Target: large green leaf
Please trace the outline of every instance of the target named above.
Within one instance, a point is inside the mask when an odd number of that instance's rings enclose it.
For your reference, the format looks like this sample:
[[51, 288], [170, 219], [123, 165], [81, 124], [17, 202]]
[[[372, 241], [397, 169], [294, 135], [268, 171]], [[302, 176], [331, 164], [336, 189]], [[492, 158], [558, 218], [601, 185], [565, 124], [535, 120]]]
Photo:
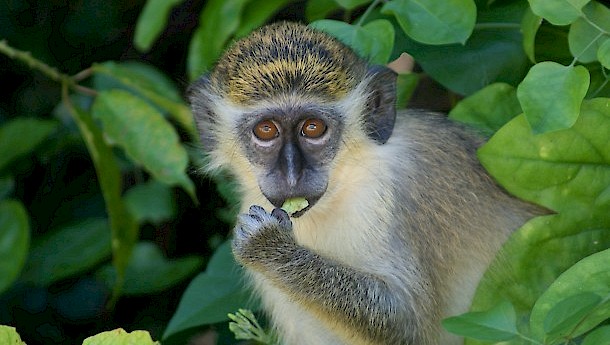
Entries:
[[[567, 212], [557, 215], [534, 218], [512, 235], [499, 255], [481, 280], [472, 305], [472, 310], [486, 310], [505, 300], [510, 300], [517, 309], [517, 318], [524, 328], [532, 308], [537, 300], [559, 275], [586, 256], [610, 247], [610, 220], [607, 216], [607, 212], [598, 211], [590, 214], [583, 214], [579, 212]], [[469, 340], [468, 344], [487, 344]]]
[[378, 19], [370, 22], [363, 26], [353, 25], [344, 22], [333, 20], [321, 20], [310, 23], [311, 27], [324, 31], [336, 37], [345, 44], [349, 46], [360, 56], [375, 64], [386, 64], [391, 54], [394, 40], [394, 30], [392, 25], [389, 21], [382, 19]]
[[542, 62], [532, 67], [525, 78], [518, 87], [517, 95], [526, 117], [534, 133], [543, 133], [568, 128], [573, 125], [579, 115], [581, 104], [589, 87], [590, 79], [588, 70], [582, 66], [564, 66], [554, 62]]
[[115, 329], [115, 330], [103, 332], [87, 338], [83, 341], [83, 345], [137, 345], [159, 345], [159, 342], [153, 341], [150, 335], [147, 331], [134, 331], [130, 333], [127, 332], [122, 329]]
[[18, 117], [6, 123], [0, 127], [0, 170], [4, 169], [10, 163], [15, 159], [29, 153], [45, 139], [56, 129], [57, 125], [55, 121], [35, 119], [35, 118]]
[[555, 25], [567, 25], [575, 21], [582, 13], [582, 7], [587, 4], [590, 0], [529, 0], [530, 5], [534, 13], [539, 16], [544, 18]]
[[23, 279], [38, 285], [46, 286], [63, 279], [92, 269], [111, 256], [112, 252], [111, 239], [111, 233], [107, 219], [89, 219], [59, 229], [35, 242], [32, 246]]
[[443, 327], [447, 330], [455, 334], [466, 337], [473, 338], [485, 341], [492, 341], [497, 342], [511, 340], [519, 335], [516, 326], [516, 314], [514, 309], [509, 302], [503, 302], [491, 309], [483, 312], [473, 312], [450, 318], [443, 320]]
[[92, 115], [72, 105], [68, 108], [79, 128], [81, 134], [93, 161], [98, 179], [102, 192], [110, 221], [113, 256], [113, 263], [119, 273], [118, 282], [114, 289], [114, 298], [118, 298], [125, 269], [133, 247], [139, 234], [138, 224], [127, 210], [122, 199], [122, 175], [111, 147], [107, 145], [102, 136], [102, 132], [94, 122]]
[[[610, 295], [610, 268], [608, 264], [610, 260], [610, 249], [589, 256], [580, 261], [561, 275], [537, 301], [532, 311], [530, 321], [532, 333], [540, 339], [547, 337], [569, 336], [572, 338], [584, 333], [610, 317], [610, 303], [607, 299]], [[569, 314], [576, 314], [576, 318], [570, 323], [566, 324], [564, 329], [560, 328], [552, 333], [553, 329], [545, 329], [544, 325], [548, 326], [548, 317], [556, 317], [551, 313], [557, 313], [558, 308], [567, 301], [573, 304]], [[582, 309], [585, 313], [577, 313]], [[592, 296], [586, 298], [583, 296]]]
[[184, 102], [180, 93], [173, 82], [164, 74], [152, 66], [144, 64], [140, 62], [123, 62], [119, 63], [110, 61], [99, 64], [93, 64], [93, 71], [95, 72], [94, 83], [97, 90], [107, 90], [119, 87], [125, 87], [144, 97], [164, 112], [168, 113], [190, 133], [193, 138], [197, 138], [193, 117], [188, 107]]
[[610, 99], [597, 99], [583, 102], [580, 116], [572, 128], [538, 135], [533, 135], [524, 116], [519, 116], [505, 126], [479, 150], [479, 157], [487, 170], [506, 188], [512, 193], [524, 199], [532, 201], [559, 212], [581, 211], [585, 214], [590, 213], [592, 206], [610, 205], [610, 194], [607, 189], [610, 184], [610, 141], [607, 136], [610, 131]]
[[25, 262], [29, 248], [30, 238], [30, 230], [28, 216], [24, 207], [20, 202], [11, 200], [0, 201], [0, 294], [10, 286], [18, 276]]
[[390, 0], [382, 7], [382, 12], [388, 14], [393, 14], [405, 33], [415, 40], [422, 43], [436, 45], [458, 43], [464, 44], [471, 34], [475, 25], [476, 17], [476, 6], [473, 0], [448, 0], [444, 1], [428, 0]]
[[145, 52], [149, 50], [154, 42], [165, 28], [171, 9], [178, 4], [185, 0], [148, 0], [141, 12], [136, 24], [134, 36], [134, 44], [139, 50]]
[[[127, 295], [137, 295], [158, 293], [166, 290], [179, 283], [194, 273], [204, 263], [201, 257], [192, 256], [169, 260], [165, 258], [162, 252], [154, 243], [146, 242], [140, 242], [135, 247], [125, 273], [125, 280], [122, 292]], [[98, 272], [98, 276], [100, 277], [111, 286], [115, 283], [116, 277], [116, 271], [113, 267], [107, 266]]]
[[240, 24], [243, 11], [250, 0], [209, 0], [206, 3], [199, 20], [199, 26], [191, 39], [187, 61], [187, 70], [189, 78], [193, 80], [200, 76], [204, 72], [208, 71], [223, 51], [226, 44], [234, 35]]
[[533, 134], [524, 116], [520, 115], [501, 128], [479, 151], [481, 161], [488, 171], [511, 193], [559, 212], [560, 214], [534, 218], [513, 234], [479, 285], [473, 304], [473, 310], [486, 310], [507, 298], [518, 308], [518, 320], [527, 320], [527, 316], [537, 299], [560, 274], [583, 258], [610, 247], [610, 218], [607, 213], [610, 206], [610, 142], [607, 138], [610, 131], [610, 99], [596, 99], [582, 103], [581, 115], [571, 128], [538, 135]]
[[139, 223], [150, 222], [157, 224], [170, 219], [175, 215], [176, 207], [171, 188], [167, 185], [154, 180], [152, 180], [146, 183], [137, 185], [127, 190], [124, 197], [126, 205], [130, 212]]
[[488, 10], [479, 12], [479, 24], [475, 29], [465, 45], [458, 44], [435, 46], [418, 43], [407, 38], [397, 38], [396, 42], [401, 51], [405, 51], [412, 55], [427, 74], [447, 88], [461, 95], [468, 95], [494, 82], [504, 82], [516, 86], [526, 73], [529, 66], [528, 59], [523, 50], [522, 43], [522, 36], [519, 29], [525, 7], [521, 2], [511, 4], [494, 6]]
[[503, 83], [494, 83], [482, 89], [461, 101], [450, 111], [449, 118], [465, 123], [473, 127], [486, 136], [490, 136], [498, 130], [510, 120], [521, 113], [521, 108], [518, 101], [515, 88], [510, 85]]
[[235, 263], [231, 251], [230, 243], [226, 242], [218, 248], [211, 259], [205, 272], [197, 276], [190, 284], [183, 295], [176, 312], [170, 321], [164, 333], [163, 338], [165, 340], [180, 332], [196, 327], [228, 320], [227, 314], [251, 304], [251, 295], [245, 288], [241, 268]]
[[0, 325], [0, 343], [2, 344], [13, 345], [27, 345], [21, 339], [19, 335], [14, 327], [4, 326], [5, 325]]
[[582, 9], [586, 17], [581, 17], [571, 25], [568, 37], [570, 51], [580, 62], [587, 63], [597, 60], [597, 52], [604, 42], [610, 41], [610, 9], [600, 3], [592, 2]]
[[163, 117], [156, 109], [140, 98], [126, 91], [120, 90], [101, 91], [92, 107], [93, 116], [102, 122], [105, 134], [115, 143], [124, 149], [128, 156], [134, 161], [142, 165], [158, 180], [169, 185], [179, 185], [183, 188], [194, 198], [194, 185], [185, 172], [188, 164], [188, 157], [185, 148], [181, 145], [176, 131]]

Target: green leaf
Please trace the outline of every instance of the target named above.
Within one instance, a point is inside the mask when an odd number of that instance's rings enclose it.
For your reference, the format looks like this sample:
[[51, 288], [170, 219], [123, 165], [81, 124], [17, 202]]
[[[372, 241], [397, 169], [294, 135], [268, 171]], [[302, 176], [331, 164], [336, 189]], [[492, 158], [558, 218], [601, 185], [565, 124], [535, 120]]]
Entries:
[[0, 201], [0, 294], [10, 286], [19, 275], [27, 257], [30, 241], [30, 230], [27, 212], [24, 207], [20, 202], [12, 200]]
[[101, 131], [94, 122], [90, 114], [72, 105], [68, 109], [77, 124], [93, 161], [100, 186], [104, 199], [110, 222], [113, 256], [113, 263], [119, 273], [119, 278], [114, 290], [114, 299], [118, 298], [125, 269], [133, 247], [139, 234], [138, 224], [127, 210], [121, 197], [122, 189], [122, 176], [116, 159], [111, 149], [104, 141]]
[[610, 205], [610, 198], [607, 188], [610, 184], [610, 141], [607, 136], [610, 131], [610, 99], [596, 99], [583, 102], [580, 116], [572, 128], [538, 135], [533, 135], [524, 116], [518, 116], [499, 131], [480, 149], [478, 155], [485, 168], [506, 188], [515, 195], [559, 212], [578, 211], [589, 214], [592, 206]]
[[582, 66], [565, 66], [552, 62], [542, 62], [533, 66], [525, 78], [518, 87], [517, 95], [526, 117], [534, 133], [543, 133], [568, 128], [572, 126], [579, 116], [581, 104], [587, 92], [590, 80], [588, 70]]
[[199, 21], [199, 26], [194, 33], [190, 43], [187, 61], [187, 70], [190, 80], [194, 80], [202, 74], [210, 69], [213, 64], [222, 53], [226, 44], [234, 35], [240, 24], [243, 11], [250, 0], [208, 0], [201, 14]]
[[586, 256], [610, 247], [610, 218], [607, 211], [610, 207], [610, 142], [607, 138], [610, 131], [610, 99], [595, 99], [583, 102], [580, 116], [574, 126], [568, 129], [537, 135], [533, 134], [524, 116], [518, 116], [500, 129], [479, 151], [479, 157], [483, 165], [498, 182], [512, 194], [556, 211], [559, 214], [534, 218], [512, 235], [480, 283], [472, 307], [478, 309], [486, 309], [505, 299], [510, 300], [517, 309], [519, 320], [527, 320], [530, 311], [537, 299], [560, 274]]
[[110, 228], [106, 219], [88, 219], [78, 223], [67, 226], [54, 231], [35, 242], [32, 246], [24, 275], [24, 279], [37, 285], [46, 286], [63, 279], [92, 269], [108, 258], [112, 253]]
[[146, 52], [150, 49], [152, 45], [161, 33], [166, 25], [171, 9], [178, 4], [185, 0], [147, 0], [147, 1], [138, 18], [135, 29], [134, 38], [134, 43], [137, 49], [141, 51]]
[[164, 333], [163, 338], [165, 340], [178, 333], [194, 327], [216, 323], [228, 320], [227, 314], [251, 304], [251, 296], [244, 286], [242, 270], [234, 261], [231, 251], [230, 243], [226, 242], [218, 248], [211, 259], [205, 272], [197, 276], [189, 285], [183, 295], [176, 312], [170, 321]]
[[264, 1], [252, 1], [248, 2], [243, 12], [243, 16], [239, 25], [235, 32], [235, 37], [242, 37], [248, 35], [253, 30], [266, 23], [273, 15], [277, 13], [291, 1], [289, 0], [268, 0]]
[[590, 0], [529, 0], [529, 2], [533, 12], [537, 15], [544, 18], [555, 25], [568, 25], [575, 21], [582, 13], [582, 7], [587, 4]]
[[610, 33], [610, 9], [600, 3], [592, 2], [582, 9], [586, 17], [581, 17], [570, 26], [568, 41], [571, 54], [581, 62], [586, 63], [596, 61], [598, 50], [604, 42], [609, 41], [608, 33]]
[[388, 62], [392, 50], [394, 39], [394, 31], [393, 27], [389, 21], [382, 19], [378, 19], [370, 22], [363, 26], [353, 25], [339, 21], [333, 20], [321, 20], [310, 23], [311, 27], [331, 34], [350, 47], [360, 56], [375, 64], [384, 64]]
[[371, 2], [373, 0], [334, 0], [334, 2], [338, 4], [343, 8], [347, 9], [348, 10], [352, 10], [358, 7]]
[[188, 163], [187, 152], [181, 144], [175, 130], [163, 117], [158, 111], [143, 100], [126, 91], [120, 90], [101, 91], [93, 104], [92, 110], [93, 116], [103, 123], [105, 133], [111, 140], [124, 149], [128, 156], [134, 161], [142, 165], [158, 180], [169, 185], [179, 185], [183, 188], [194, 198], [194, 184], [185, 173]]
[[146, 183], [137, 185], [133, 187], [126, 192], [124, 197], [126, 205], [130, 213], [134, 216], [138, 223], [149, 222], [157, 224], [170, 219], [175, 215], [176, 209], [175, 201], [173, 197], [171, 188], [165, 184], [152, 180]]
[[31, 152], [57, 128], [57, 124], [55, 121], [35, 119], [35, 118], [18, 117], [4, 124], [0, 128], [0, 170], [5, 169], [7, 165], [14, 160]]
[[312, 22], [318, 20], [326, 18], [328, 15], [339, 8], [338, 4], [334, 1], [322, 0], [310, 0], [306, 2], [305, 15], [308, 22]]
[[382, 13], [387, 14], [393, 14], [405, 33], [415, 40], [422, 43], [433, 45], [459, 43], [464, 44], [474, 29], [476, 18], [476, 6], [473, 0], [447, 0], [442, 2], [434, 0], [390, 0], [382, 7]]
[[596, 329], [586, 336], [581, 345], [591, 345], [610, 344], [610, 326], [604, 326]]
[[2, 344], [13, 345], [27, 345], [21, 339], [19, 335], [14, 327], [4, 326], [5, 325], [0, 325], [0, 343]]
[[602, 298], [596, 294], [588, 292], [585, 292], [567, 297], [553, 305], [544, 318], [543, 329], [548, 338], [556, 339], [568, 336], [573, 337], [572, 330], [581, 322], [600, 304]]
[[136, 345], [160, 345], [160, 343], [153, 341], [150, 335], [147, 331], [135, 331], [128, 333], [122, 329], [115, 329], [115, 330], [103, 332], [85, 339], [82, 345]]
[[396, 82], [397, 94], [396, 105], [398, 109], [403, 109], [407, 107], [408, 102], [410, 99], [418, 84], [420, 77], [415, 73], [404, 73], [402, 74], [398, 74]]
[[15, 182], [14, 178], [11, 176], [3, 176], [5, 177], [0, 177], [0, 201], [6, 198], [14, 192]]
[[442, 323], [445, 329], [455, 334], [466, 337], [487, 341], [495, 341], [495, 342], [511, 340], [519, 335], [516, 326], [516, 314], [512, 305], [508, 302], [504, 302], [487, 311], [481, 312], [471, 312], [458, 316], [445, 319]]
[[600, 46], [597, 52], [597, 58], [600, 62], [606, 69], [610, 69], [610, 39], [608, 39], [601, 45]]
[[127, 88], [135, 93], [144, 97], [161, 110], [167, 112], [190, 133], [193, 138], [197, 138], [193, 117], [188, 107], [184, 102], [179, 91], [171, 80], [164, 74], [152, 66], [138, 62], [124, 62], [118, 63], [111, 61], [100, 64], [93, 64], [93, 71], [95, 72], [94, 81], [97, 90], [107, 90], [116, 88], [122, 86]]
[[449, 118], [465, 123], [477, 129], [485, 136], [490, 136], [498, 130], [505, 124], [517, 115], [521, 113], [521, 109], [517, 97], [515, 88], [505, 83], [496, 83], [490, 85], [459, 102], [449, 114]]
[[[427, 74], [447, 88], [461, 95], [469, 95], [494, 82], [504, 82], [516, 86], [525, 75], [529, 67], [528, 59], [524, 52], [522, 45], [522, 36], [519, 30], [519, 26], [522, 19], [524, 8], [522, 3], [518, 2], [504, 6], [495, 6], [488, 11], [480, 11], [478, 15], [480, 24], [484, 24], [485, 28], [475, 29], [465, 45], [458, 44], [434, 46], [418, 43], [407, 38], [397, 38], [396, 43], [402, 45], [401, 49], [413, 56]], [[399, 31], [396, 36], [401, 36]]]
[[[168, 289], [174, 286], [190, 276], [201, 267], [203, 263], [203, 259], [199, 257], [193, 256], [169, 260], [165, 258], [162, 252], [154, 243], [146, 242], [139, 242], [135, 247], [125, 273], [125, 280], [122, 292], [127, 295], [138, 295], [159, 293]], [[106, 266], [99, 271], [97, 275], [111, 287], [116, 281], [116, 270], [110, 266]]]
[[523, 35], [523, 48], [526, 54], [532, 63], [536, 63], [535, 52], [535, 47], [536, 35], [542, 23], [542, 18], [534, 14], [528, 6], [528, 9], [526, 10], [521, 23], [521, 31]]
[[[590, 204], [588, 213], [576, 210], [555, 215], [533, 218], [511, 236], [481, 281], [473, 300], [472, 309], [481, 310], [490, 308], [504, 300], [510, 300], [516, 308], [521, 324], [524, 328], [534, 305], [538, 299], [559, 275], [586, 256], [610, 247], [610, 220], [607, 216], [607, 206], [602, 205], [596, 210]], [[519, 134], [515, 134], [513, 144], [518, 145], [520, 138]], [[509, 128], [504, 128], [497, 132], [510, 132]]]
[[573, 338], [586, 332], [610, 317], [610, 303], [607, 298], [610, 294], [610, 270], [607, 264], [610, 260], [610, 249], [592, 255], [581, 260], [562, 274], [537, 301], [532, 311], [530, 321], [532, 333], [540, 338], [545, 334], [545, 319], [550, 318], [549, 314], [567, 302], [576, 308], [575, 298], [584, 294], [604, 296], [603, 304], [600, 296], [597, 301], [591, 297], [582, 300], [582, 305], [575, 311], [575, 317], [580, 317], [580, 320], [573, 320], [569, 319], [565, 321], [567, 329], [554, 329], [558, 334], [550, 334], [559, 336], [568, 334]]

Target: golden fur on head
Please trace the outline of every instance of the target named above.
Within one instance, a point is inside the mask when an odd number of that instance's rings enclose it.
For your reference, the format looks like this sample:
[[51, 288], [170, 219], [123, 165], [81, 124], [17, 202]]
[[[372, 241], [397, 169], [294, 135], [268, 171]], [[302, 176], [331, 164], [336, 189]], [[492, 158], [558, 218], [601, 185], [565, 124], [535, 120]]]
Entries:
[[339, 100], [358, 84], [366, 72], [365, 62], [334, 38], [306, 26], [294, 23], [279, 23], [266, 26], [234, 44], [219, 61], [210, 78], [211, 85], [236, 104], [249, 105], [256, 101], [281, 94], [296, 93], [309, 95], [330, 101]]

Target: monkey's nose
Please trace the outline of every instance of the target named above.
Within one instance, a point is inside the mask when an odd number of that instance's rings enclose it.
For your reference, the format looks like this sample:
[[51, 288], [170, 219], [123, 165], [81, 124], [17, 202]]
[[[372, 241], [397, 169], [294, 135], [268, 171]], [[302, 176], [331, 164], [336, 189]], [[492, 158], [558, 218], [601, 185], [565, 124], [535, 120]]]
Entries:
[[284, 145], [282, 152], [282, 162], [281, 166], [286, 179], [287, 185], [290, 188], [295, 188], [301, 176], [302, 170], [302, 160], [301, 153], [295, 144], [291, 143], [288, 143]]

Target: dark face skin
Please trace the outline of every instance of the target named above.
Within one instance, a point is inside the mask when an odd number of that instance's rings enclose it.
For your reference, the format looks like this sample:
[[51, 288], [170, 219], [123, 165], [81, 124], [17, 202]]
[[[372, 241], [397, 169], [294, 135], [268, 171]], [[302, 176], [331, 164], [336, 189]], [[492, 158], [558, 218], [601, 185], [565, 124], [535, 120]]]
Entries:
[[246, 115], [239, 126], [242, 130], [243, 145], [252, 164], [261, 168], [263, 172], [258, 176], [258, 183], [262, 193], [275, 207], [281, 207], [288, 198], [304, 197], [310, 204], [307, 208], [294, 214], [298, 217], [315, 204], [326, 190], [328, 182], [328, 164], [335, 156], [341, 139], [342, 125], [338, 114], [331, 109], [322, 109], [318, 106], [306, 106], [267, 109]]

